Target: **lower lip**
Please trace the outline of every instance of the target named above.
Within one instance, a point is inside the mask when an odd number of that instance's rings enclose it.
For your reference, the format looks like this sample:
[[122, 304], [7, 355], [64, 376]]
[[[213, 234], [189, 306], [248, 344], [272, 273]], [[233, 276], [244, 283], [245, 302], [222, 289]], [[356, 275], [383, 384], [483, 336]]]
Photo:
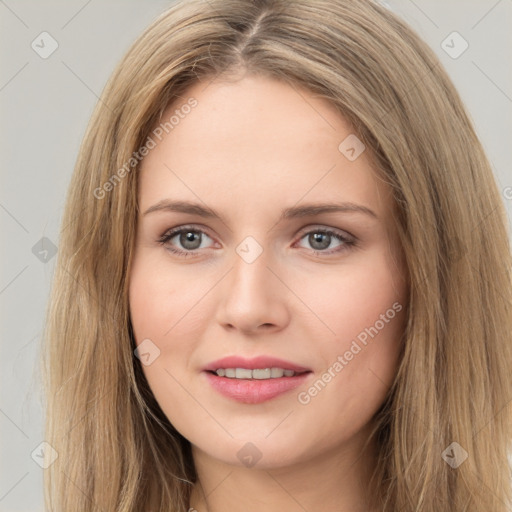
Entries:
[[209, 382], [214, 389], [223, 395], [227, 397], [243, 403], [254, 404], [265, 402], [293, 389], [303, 384], [311, 373], [309, 372], [294, 376], [269, 379], [239, 379], [223, 377], [218, 376], [209, 372], [204, 372]]

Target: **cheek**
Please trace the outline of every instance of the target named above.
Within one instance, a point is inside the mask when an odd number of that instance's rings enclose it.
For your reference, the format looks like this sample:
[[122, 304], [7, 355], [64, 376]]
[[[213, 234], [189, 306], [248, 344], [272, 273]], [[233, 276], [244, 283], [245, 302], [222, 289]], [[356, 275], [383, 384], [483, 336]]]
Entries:
[[385, 255], [377, 252], [356, 263], [313, 274], [297, 279], [295, 290], [314, 315], [308, 316], [311, 329], [314, 321], [327, 346], [342, 349], [360, 334], [363, 340], [367, 329], [371, 329], [377, 323], [378, 332], [394, 334], [402, 329], [400, 311], [405, 309], [406, 285], [393, 263]]
[[355, 265], [333, 271], [329, 279], [309, 278], [303, 282], [300, 292], [322, 323], [314, 316], [308, 323], [309, 332], [314, 333], [314, 326], [322, 335], [317, 335], [316, 349], [321, 356], [326, 376], [327, 386], [318, 385], [319, 392], [312, 390], [317, 407], [339, 404], [339, 412], [350, 410], [362, 417], [369, 417], [381, 403], [396, 374], [406, 316], [407, 285], [392, 260], [384, 253], [377, 253]]
[[175, 410], [174, 403], [184, 407], [190, 398], [181, 385], [187, 381], [188, 376], [198, 372], [198, 363], [196, 355], [204, 338], [205, 327], [213, 316], [212, 302], [208, 300], [208, 293], [215, 282], [206, 275], [202, 279], [198, 279], [198, 271], [193, 269], [193, 265], [181, 270], [171, 269], [164, 258], [155, 258], [152, 254], [141, 251], [141, 257], [135, 259], [130, 276], [129, 296], [131, 321], [137, 346], [148, 339], [156, 346], [155, 351], [159, 354], [150, 365], [143, 365], [142, 369], [157, 400], [165, 412]]
[[168, 418], [179, 431], [187, 431], [188, 420], [186, 415], [175, 413], [186, 409], [190, 404], [190, 396], [187, 392], [186, 376], [190, 369], [193, 354], [201, 337], [196, 331], [200, 327], [196, 317], [205, 315], [204, 306], [199, 300], [205, 293], [205, 285], [197, 285], [198, 279], [191, 279], [183, 273], [164, 271], [164, 265], [148, 256], [134, 260], [130, 276], [129, 296], [130, 314], [136, 344], [142, 350], [142, 345], [148, 338], [156, 347], [157, 356], [148, 364], [142, 364], [142, 369], [153, 395]]
[[205, 280], [195, 278], [190, 272], [169, 271], [164, 261], [146, 255], [142, 252], [141, 257], [135, 259], [131, 272], [129, 292], [130, 310], [131, 319], [137, 343], [144, 338], [154, 338], [162, 349], [168, 344], [168, 340], [177, 338], [177, 334], [182, 333], [186, 329], [187, 333], [191, 333], [198, 324], [194, 319], [205, 314], [201, 300], [208, 291], [208, 287]]

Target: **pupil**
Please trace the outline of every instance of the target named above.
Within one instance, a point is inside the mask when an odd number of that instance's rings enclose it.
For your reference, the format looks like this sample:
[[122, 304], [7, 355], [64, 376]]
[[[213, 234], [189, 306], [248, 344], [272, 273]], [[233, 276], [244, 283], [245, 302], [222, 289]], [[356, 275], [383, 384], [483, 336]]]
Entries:
[[[188, 232], [183, 234], [182, 233], [180, 243], [186, 248], [192, 250], [198, 248], [198, 247], [194, 246], [194, 242], [194, 238], [198, 238], [195, 241], [196, 243], [199, 239], [198, 234], [194, 232]], [[192, 243], [192, 247], [186, 244]]]
[[[317, 249], [324, 249], [329, 246], [329, 235], [322, 233], [316, 233], [312, 235], [313, 239], [311, 242], [312, 246], [315, 247], [315, 244], [320, 243], [320, 247], [316, 246]], [[323, 242], [322, 244], [322, 240], [323, 238]]]

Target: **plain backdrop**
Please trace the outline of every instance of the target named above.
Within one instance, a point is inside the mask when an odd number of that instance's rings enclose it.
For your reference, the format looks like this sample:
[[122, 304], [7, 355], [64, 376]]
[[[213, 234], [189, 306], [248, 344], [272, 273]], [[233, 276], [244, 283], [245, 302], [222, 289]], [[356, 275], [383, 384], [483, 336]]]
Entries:
[[[0, 217], [1, 235], [0, 305], [1, 309], [0, 382], [0, 512], [43, 511], [42, 468], [36, 462], [44, 440], [42, 395], [39, 379], [40, 340], [48, 295], [59, 243], [58, 235], [64, 201], [80, 143], [93, 108], [113, 68], [141, 31], [159, 14], [174, 2], [167, 0], [80, 0], [56, 1], [0, 0], [0, 63], [1, 155]], [[512, 121], [512, 68], [510, 64], [512, 45], [512, 0], [388, 0], [388, 6], [403, 17], [437, 53], [463, 98], [492, 164], [510, 219], [512, 215], [511, 129]]]

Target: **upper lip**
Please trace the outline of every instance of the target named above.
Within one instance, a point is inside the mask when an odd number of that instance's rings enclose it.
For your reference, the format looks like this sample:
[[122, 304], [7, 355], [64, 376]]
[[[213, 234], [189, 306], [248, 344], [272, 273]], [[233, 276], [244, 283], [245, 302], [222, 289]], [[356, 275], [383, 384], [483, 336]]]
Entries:
[[311, 371], [310, 369], [285, 360], [273, 357], [263, 355], [249, 359], [238, 356], [230, 356], [219, 359], [208, 364], [204, 369], [204, 371], [215, 371], [220, 368], [235, 368], [258, 369], [270, 368], [274, 367], [286, 370], [292, 370], [296, 372], [302, 372]]

